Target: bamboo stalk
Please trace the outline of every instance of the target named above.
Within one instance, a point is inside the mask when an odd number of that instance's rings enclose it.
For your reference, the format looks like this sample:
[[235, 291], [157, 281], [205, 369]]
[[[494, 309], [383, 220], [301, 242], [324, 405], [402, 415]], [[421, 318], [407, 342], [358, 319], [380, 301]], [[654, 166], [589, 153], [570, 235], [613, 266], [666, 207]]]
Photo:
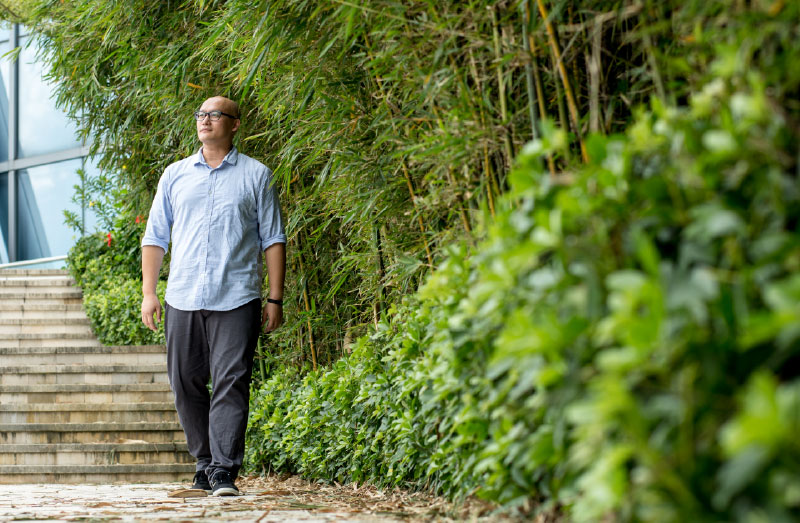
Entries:
[[[309, 337], [310, 348], [312, 359], [312, 366], [315, 371], [317, 368], [317, 361], [315, 343], [313, 332], [310, 319], [311, 310], [309, 297], [308, 294], [308, 279], [303, 262], [303, 252], [298, 248], [298, 255], [297, 260], [300, 274], [304, 275], [303, 280], [303, 297], [305, 310], [308, 316], [307, 319], [307, 325]], [[296, 237], [296, 243], [301, 244], [301, 235], [302, 231], [298, 230]], [[292, 193], [290, 183], [288, 192], [291, 199]]]
[[313, 370], [317, 370], [317, 361], [314, 337], [310, 319], [311, 308], [308, 293], [308, 287], [307, 278], [304, 279], [303, 294], [305, 309], [309, 316], [307, 319], [307, 325], [309, 337], [310, 349], [312, 360], [312, 366]]
[[531, 20], [530, 6], [528, 1], [526, 0], [523, 6], [524, 14], [522, 25], [523, 39], [523, 43], [527, 59], [525, 63], [526, 83], [526, 88], [528, 96], [528, 112], [531, 128], [531, 135], [533, 139], [538, 138], [536, 108], [535, 110], [536, 98], [534, 90], [533, 68], [532, 61], [533, 59], [528, 31]]
[[[431, 250], [427, 240], [425, 237], [426, 230], [417, 204], [413, 186], [409, 172], [406, 164], [405, 159], [401, 159], [401, 167], [406, 180], [411, 200], [423, 238], [424, 247], [425, 249], [429, 267], [434, 268]], [[390, 122], [395, 133], [397, 132], [396, 125], [392, 116], [393, 111], [388, 101], [388, 96], [385, 92], [382, 84], [377, 77], [374, 77], [382, 98], [384, 105], [390, 116]], [[367, 48], [372, 49], [366, 32], [363, 36]], [[368, 56], [372, 61], [372, 53], [368, 51]]]
[[572, 90], [565, 65], [564, 65], [552, 23], [548, 18], [548, 13], [543, 0], [537, 0], [537, 4], [541, 15], [544, 21], [549, 42], [553, 56], [557, 69], [560, 74], [564, 88], [571, 119], [579, 142], [583, 161], [588, 163], [588, 153], [584, 142], [582, 138], [578, 111], [576, 102]]
[[[483, 170], [487, 191], [487, 199], [491, 216], [495, 217], [495, 206], [493, 192], [493, 176], [490, 168], [488, 147], [484, 140], [483, 147]], [[477, 66], [472, 49], [469, 49], [470, 67], [475, 83], [480, 93], [482, 90], [482, 85], [478, 71]], [[486, 124], [483, 103], [479, 104], [479, 111], [482, 127], [486, 130]]]
[[[531, 63], [532, 69], [539, 107], [539, 114], [541, 118], [547, 118], [548, 114], [546, 109], [544, 91], [540, 74], [537, 62], [537, 52], [538, 48], [532, 34], [528, 34], [529, 47], [531, 51]], [[555, 176], [555, 164], [552, 155], [548, 153], [546, 157], [548, 166], [551, 176]], [[529, 10], [531, 17], [533, 13]]]
[[[472, 231], [464, 206], [464, 202], [461, 196], [459, 195], [460, 204], [459, 207], [459, 212], [465, 231], [470, 235]], [[452, 167], [448, 165], [448, 179], [451, 185], [454, 189], [458, 187], [453, 176], [452, 171]]]
[[653, 75], [653, 79], [658, 95], [661, 100], [666, 100], [666, 93], [658, 65], [656, 59], [650, 35], [645, 28], [643, 32], [642, 37], [645, 49], [647, 53], [647, 58], [651, 71]]
[[587, 52], [586, 56], [590, 82], [589, 111], [590, 111], [590, 123], [589, 127], [591, 132], [599, 132], [601, 128], [599, 98], [600, 87], [602, 30], [602, 22], [597, 17], [592, 32], [592, 42], [591, 57]]
[[491, 11], [494, 53], [497, 63], [496, 70], [498, 86], [498, 96], [500, 104], [501, 117], [503, 130], [503, 140], [506, 157], [505, 165], [508, 169], [512, 165], [513, 159], [513, 148], [510, 140], [508, 128], [508, 110], [507, 105], [505, 83], [502, 64], [502, 56], [500, 43], [499, 26], [496, 10], [492, 7]]
[[375, 230], [375, 236], [376, 248], [378, 256], [378, 265], [380, 282], [378, 292], [378, 299], [375, 306], [379, 309], [383, 308], [384, 292], [383, 282], [385, 278], [385, 267], [383, 257], [382, 240], [381, 238], [380, 225], [376, 225]]

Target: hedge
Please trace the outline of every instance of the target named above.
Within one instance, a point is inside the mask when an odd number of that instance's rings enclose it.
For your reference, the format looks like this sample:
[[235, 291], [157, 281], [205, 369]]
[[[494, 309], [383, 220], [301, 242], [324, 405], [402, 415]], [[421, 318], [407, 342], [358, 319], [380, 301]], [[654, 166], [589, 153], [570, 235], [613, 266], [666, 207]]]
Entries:
[[455, 496], [475, 494], [511, 507], [558, 510], [575, 521], [620, 520], [675, 521], [790, 521], [800, 516], [800, 383], [796, 371], [800, 344], [800, 191], [792, 151], [798, 151], [787, 121], [773, 110], [761, 79], [755, 74], [714, 80], [684, 108], [666, 108], [656, 101], [621, 135], [588, 139], [589, 162], [567, 176], [555, 177], [543, 170], [541, 158], [565, 151], [566, 134], [548, 125], [542, 138], [525, 146], [510, 176], [511, 187], [494, 220], [486, 221], [486, 238], [473, 253], [466, 244], [456, 245], [420, 291], [389, 311], [372, 334], [358, 339], [351, 354], [327, 369], [302, 375], [290, 368], [278, 371], [257, 390], [249, 427], [247, 460], [250, 470], [296, 471], [323, 481], [368, 481], [379, 485], [426, 489]]

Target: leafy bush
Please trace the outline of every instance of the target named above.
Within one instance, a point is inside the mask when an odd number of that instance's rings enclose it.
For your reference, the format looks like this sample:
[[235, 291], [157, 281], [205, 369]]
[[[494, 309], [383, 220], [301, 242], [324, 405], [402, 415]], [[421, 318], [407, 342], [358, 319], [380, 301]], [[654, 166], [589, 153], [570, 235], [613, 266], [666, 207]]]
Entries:
[[[67, 261], [69, 270], [83, 291], [84, 306], [95, 334], [102, 343], [109, 345], [139, 345], [164, 343], [163, 322], [159, 324], [159, 332], [152, 332], [142, 324], [139, 312], [142, 298], [140, 241], [144, 228], [144, 219], [130, 217], [123, 213], [114, 221], [114, 227], [108, 234], [100, 232], [82, 237], [71, 249]], [[156, 288], [162, 304], [166, 286], [163, 276]]]
[[800, 382], [795, 371], [800, 344], [800, 193], [796, 171], [797, 139], [784, 117], [775, 113], [759, 77], [753, 74], [745, 81], [727, 76], [709, 84], [684, 109], [666, 108], [656, 102], [621, 136], [593, 136], [588, 142], [590, 163], [561, 178], [543, 172], [542, 158], [565, 153], [566, 133], [549, 127], [542, 138], [525, 147], [510, 177], [512, 187], [476, 253], [469, 257], [465, 246], [450, 247], [449, 255], [416, 296], [391, 309], [371, 336], [359, 338], [353, 353], [325, 370], [299, 377], [293, 369], [278, 372], [255, 393], [249, 429], [248, 467], [298, 471], [313, 478], [426, 488], [454, 495], [477, 494], [510, 506], [533, 503], [544, 509], [560, 506], [572, 519], [586, 521], [606, 519], [677, 521], [705, 519], [790, 521], [800, 516], [800, 444]]

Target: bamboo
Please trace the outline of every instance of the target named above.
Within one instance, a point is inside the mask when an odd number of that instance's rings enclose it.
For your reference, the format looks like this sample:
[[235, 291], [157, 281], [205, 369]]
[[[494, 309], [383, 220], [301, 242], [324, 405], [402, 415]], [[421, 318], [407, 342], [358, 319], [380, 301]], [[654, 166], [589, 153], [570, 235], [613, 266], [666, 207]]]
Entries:
[[564, 65], [552, 23], [548, 18], [548, 13], [543, 0], [537, 0], [537, 4], [544, 23], [554, 60], [561, 77], [571, 118], [580, 146], [582, 158], [584, 162], [588, 162], [588, 155], [585, 144], [582, 138], [578, 110], [566, 69]]
[[495, 57], [497, 63], [496, 70], [498, 86], [498, 96], [500, 104], [501, 117], [503, 130], [503, 141], [506, 158], [505, 166], [509, 169], [513, 162], [513, 150], [507, 126], [508, 124], [508, 110], [507, 105], [505, 83], [502, 64], [502, 55], [500, 42], [499, 27], [496, 11], [493, 7], [491, 10], [492, 24], [493, 42]]
[[534, 90], [533, 68], [532, 63], [533, 58], [530, 43], [528, 31], [529, 25], [531, 21], [531, 16], [529, 2], [526, 0], [523, 6], [524, 13], [522, 25], [523, 39], [523, 43], [526, 54], [525, 68], [526, 82], [526, 88], [528, 96], [528, 115], [531, 127], [531, 135], [533, 139], [538, 138], [537, 125], [537, 118], [535, 106], [536, 102], [536, 96]]
[[383, 257], [382, 240], [381, 238], [380, 225], [376, 225], [375, 230], [375, 239], [378, 258], [379, 279], [380, 281], [378, 291], [378, 300], [375, 306], [379, 309], [383, 308], [384, 294], [384, 290], [383, 283], [385, 279], [385, 267]]
[[[309, 337], [310, 348], [312, 359], [312, 366], [315, 371], [317, 368], [317, 360], [314, 336], [310, 318], [311, 312], [310, 302], [308, 292], [308, 280], [303, 261], [303, 253], [300, 249], [298, 244], [298, 255], [297, 259], [299, 267], [299, 274], [304, 275], [303, 280], [303, 293], [304, 307], [307, 314], [306, 320]], [[296, 236], [296, 243], [301, 244], [301, 236], [302, 230], [298, 230]], [[291, 184], [289, 184], [289, 196], [291, 197], [292, 193], [291, 188]]]
[[[423, 242], [429, 267], [434, 268], [431, 250], [427, 240], [425, 237], [426, 231], [422, 217], [418, 207], [411, 178], [406, 164], [405, 159], [401, 159], [401, 166], [407, 185], [412, 204], [414, 208], [420, 230], [423, 236]], [[390, 117], [390, 121], [393, 131], [397, 133], [396, 125], [393, 116], [393, 111], [388, 101], [388, 96], [385, 92], [381, 82], [377, 77], [373, 77], [376, 83], [380, 92], [383, 103]], [[372, 49], [366, 32], [363, 36], [367, 49]], [[367, 54], [372, 61], [372, 54], [369, 50]]]
[[[460, 203], [459, 208], [459, 213], [465, 230], [470, 236], [472, 231], [472, 230], [464, 207], [465, 203], [459, 194], [459, 199]], [[458, 187], [452, 173], [452, 167], [448, 166], [448, 179], [451, 185], [454, 189]]]
[[589, 102], [590, 122], [589, 127], [591, 132], [599, 132], [601, 128], [600, 117], [600, 108], [599, 101], [601, 64], [602, 26], [602, 22], [596, 17], [594, 27], [592, 31], [592, 38], [591, 57], [587, 51], [586, 57], [590, 81], [590, 91]]
[[[531, 51], [531, 63], [532, 69], [539, 107], [539, 113], [542, 118], [547, 118], [548, 113], [546, 109], [544, 91], [540, 74], [537, 62], [537, 48], [533, 35], [529, 33], [528, 35], [529, 47]], [[555, 163], [551, 154], [548, 153], [546, 157], [548, 166], [551, 176], [555, 176]], [[529, 10], [529, 12], [533, 15], [532, 11]]]
[[[487, 199], [491, 216], [495, 217], [495, 206], [493, 192], [493, 176], [490, 167], [488, 155], [488, 147], [484, 140], [483, 147], [483, 168], [484, 178], [486, 182], [487, 194]], [[469, 49], [470, 67], [475, 83], [480, 93], [482, 86], [476, 63], [472, 49]], [[479, 112], [482, 126], [485, 131], [486, 128], [485, 116], [482, 102], [479, 106]]]
[[305, 278], [303, 288], [303, 294], [305, 309], [309, 315], [307, 318], [307, 325], [309, 337], [310, 349], [312, 360], [312, 366], [313, 370], [317, 370], [317, 361], [314, 337], [310, 319], [310, 313], [311, 313], [309, 296], [308, 293], [308, 282]]

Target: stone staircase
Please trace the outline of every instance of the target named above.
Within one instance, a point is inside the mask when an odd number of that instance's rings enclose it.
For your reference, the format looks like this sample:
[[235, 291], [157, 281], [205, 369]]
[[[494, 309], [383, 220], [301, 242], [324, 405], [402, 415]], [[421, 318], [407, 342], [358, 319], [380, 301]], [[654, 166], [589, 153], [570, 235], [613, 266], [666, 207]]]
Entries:
[[31, 483], [93, 483], [191, 481], [195, 468], [193, 460], [187, 452], [184, 436], [177, 419], [166, 373], [166, 352], [164, 346], [103, 346], [94, 338], [82, 306], [82, 294], [65, 270], [0, 270], [0, 484]]

